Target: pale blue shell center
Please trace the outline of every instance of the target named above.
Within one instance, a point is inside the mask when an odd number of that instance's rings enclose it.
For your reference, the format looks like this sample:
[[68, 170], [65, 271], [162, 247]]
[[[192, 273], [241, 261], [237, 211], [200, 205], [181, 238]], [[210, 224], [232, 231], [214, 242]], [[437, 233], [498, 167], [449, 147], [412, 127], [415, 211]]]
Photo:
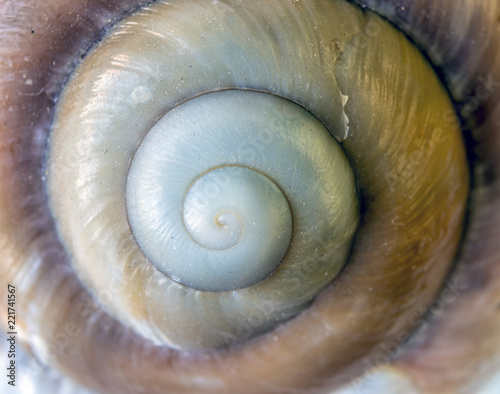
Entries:
[[[145, 255], [157, 269], [183, 285], [203, 291], [224, 291], [248, 287], [270, 276], [284, 260], [293, 240], [295, 222], [314, 228], [321, 216], [306, 212], [293, 220], [294, 208], [287, 195], [291, 196], [293, 204], [299, 209], [312, 209], [305, 205], [305, 198], [316, 189], [311, 189], [311, 175], [316, 175], [319, 171], [309, 157], [323, 151], [309, 144], [316, 138], [333, 139], [321, 122], [296, 103], [265, 93], [233, 90], [201, 95], [182, 104], [167, 112], [147, 133], [132, 159], [127, 180], [126, 198], [129, 223], [137, 243]], [[332, 168], [326, 173], [336, 173], [339, 169], [328, 152], [322, 161]]]

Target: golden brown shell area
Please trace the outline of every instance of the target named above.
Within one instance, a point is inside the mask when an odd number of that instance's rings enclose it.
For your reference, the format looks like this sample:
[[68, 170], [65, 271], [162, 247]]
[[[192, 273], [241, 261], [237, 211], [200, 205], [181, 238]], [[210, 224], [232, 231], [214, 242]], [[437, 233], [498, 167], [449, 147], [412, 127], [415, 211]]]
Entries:
[[473, 0], [413, 1], [354, 0], [386, 17], [407, 34], [421, 47], [441, 73], [456, 103], [457, 112], [461, 115], [464, 132], [468, 143], [470, 163], [473, 175], [467, 228], [452, 281], [462, 289], [449, 299], [446, 285], [439, 299], [447, 300], [444, 312], [435, 313], [427, 320], [433, 323], [428, 330], [416, 335], [415, 340], [406, 355], [395, 364], [410, 374], [425, 392], [475, 392], [480, 382], [488, 379], [493, 371], [499, 371], [500, 327], [500, 245], [498, 241], [500, 234], [500, 3], [496, 0], [486, 1]]
[[[436, 264], [443, 256], [418, 250], [419, 230], [428, 233], [431, 227], [421, 226], [419, 217], [414, 218], [415, 237], [405, 238], [398, 227], [399, 219], [412, 210], [393, 207], [390, 200], [377, 201], [378, 195], [364, 195], [367, 222], [374, 210], [387, 210], [379, 223], [370, 224], [378, 230], [377, 239], [369, 238], [361, 231], [356, 242], [366, 245], [354, 254], [344, 274], [322, 294], [312, 308], [275, 332], [241, 348], [228, 351], [187, 354], [152, 345], [122, 326], [100, 309], [75, 277], [55, 233], [43, 188], [42, 173], [45, 143], [57, 95], [78, 58], [106, 27], [139, 2], [88, 1], [64, 3], [54, 0], [41, 3], [34, 1], [2, 2], [7, 12], [1, 16], [2, 52], [0, 67], [1, 133], [0, 150], [1, 205], [0, 227], [8, 230], [5, 253], [11, 257], [0, 268], [3, 288], [13, 280], [19, 290], [19, 323], [29, 343], [40, 337], [48, 344], [48, 360], [69, 375], [93, 388], [105, 391], [135, 392], [142, 388], [150, 393], [164, 390], [184, 392], [290, 392], [297, 388], [324, 387], [324, 383], [343, 383], [367, 366], [354, 363], [357, 359], [377, 354], [381, 342], [391, 343], [408, 334], [421, 308], [435, 295], [433, 289], [449, 267]], [[489, 9], [474, 1], [451, 2], [411, 1], [397, 9], [388, 2], [375, 2], [369, 5], [391, 15], [391, 7], [397, 12], [393, 18], [409, 31], [416, 31], [415, 41], [425, 45], [436, 32], [430, 26], [443, 26], [451, 31], [458, 30], [457, 9], [464, 15], [475, 15], [466, 22], [468, 34], [452, 45], [447, 41], [428, 50], [429, 55], [441, 69], [446, 79], [452, 81], [461, 59], [477, 59], [450, 88], [459, 102], [464, 100], [463, 116], [472, 129], [471, 137], [474, 175], [470, 222], [458, 268], [463, 293], [434, 327], [432, 334], [421, 338], [423, 348], [415, 347], [403, 362], [404, 367], [421, 377], [423, 384], [439, 386], [457, 378], [446, 373], [448, 366], [458, 357], [438, 363], [440, 373], [429, 375], [421, 365], [428, 365], [428, 358], [444, 358], [447, 345], [440, 335], [454, 335], [462, 345], [458, 350], [468, 357], [478, 342], [472, 341], [472, 322], [484, 325], [484, 345], [495, 338], [499, 325], [497, 314], [493, 313], [498, 303], [498, 264], [500, 253], [497, 241], [500, 231], [499, 132], [500, 107], [498, 37], [498, 3], [492, 1]], [[394, 244], [390, 259], [382, 251], [377, 255], [375, 246], [384, 243], [384, 237]], [[365, 298], [373, 308], [358, 303], [358, 310], [352, 307], [360, 292], [365, 293], [369, 290], [371, 295]], [[382, 270], [363, 266], [364, 259], [385, 261]], [[401, 288], [410, 280], [416, 280], [413, 291], [400, 298]], [[407, 312], [408, 319], [395, 327], [391, 319]], [[407, 261], [413, 257], [420, 266], [415, 276]], [[331, 330], [332, 326], [341, 327], [351, 334], [347, 337]], [[441, 252], [447, 260], [454, 250], [444, 248]], [[465, 310], [474, 310], [474, 317], [463, 318]], [[344, 300], [333, 305], [327, 301], [333, 297]], [[379, 314], [380, 310], [392, 311], [392, 316]], [[410, 295], [422, 297], [414, 304]], [[389, 298], [397, 302], [389, 307], [386, 302]], [[473, 28], [484, 25], [480, 35]], [[468, 368], [478, 360], [471, 356]], [[391, 275], [397, 282], [384, 282]], [[25, 255], [36, 256], [26, 262]], [[468, 376], [465, 370], [458, 380]], [[382, 281], [373, 286], [375, 277]], [[438, 34], [446, 36], [446, 29]]]

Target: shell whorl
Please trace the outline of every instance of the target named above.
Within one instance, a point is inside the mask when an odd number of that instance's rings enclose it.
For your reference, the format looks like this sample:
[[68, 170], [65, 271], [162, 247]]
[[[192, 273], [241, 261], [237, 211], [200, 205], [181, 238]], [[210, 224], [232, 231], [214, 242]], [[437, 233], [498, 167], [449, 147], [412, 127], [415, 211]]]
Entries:
[[[297, 247], [304, 233], [320, 238], [329, 236], [328, 253], [337, 255], [323, 265], [325, 279], [334, 277], [347, 258], [352, 236], [357, 225], [358, 207], [353, 175], [344, 153], [323, 125], [303, 108], [284, 99], [266, 93], [231, 90], [205, 95], [192, 99], [164, 115], [148, 133], [135, 154], [128, 176], [127, 191], [128, 214], [135, 237], [147, 256], [159, 269], [187, 285], [202, 290], [223, 291], [247, 287], [265, 278], [283, 261], [284, 266], [276, 271], [269, 280], [279, 280], [279, 276], [308, 277], [297, 271], [314, 251], [315, 245]], [[326, 211], [332, 219], [329, 226], [317, 227]]]
[[[272, 336], [261, 336], [244, 347], [242, 352], [218, 352], [203, 354], [206, 362], [196, 361], [186, 369], [180, 352], [151, 345], [140, 336], [161, 337], [160, 332], [129, 322], [129, 316], [102, 294], [105, 290], [143, 320], [153, 311], [163, 313], [162, 305], [153, 302], [145, 314], [137, 294], [143, 294], [131, 280], [133, 276], [145, 277], [146, 270], [159, 271], [154, 265], [141, 269], [141, 249], [131, 253], [130, 244], [139, 238], [131, 233], [118, 241], [108, 236], [122, 220], [128, 227], [129, 208], [122, 202], [119, 213], [102, 228], [94, 219], [114, 205], [106, 202], [107, 193], [95, 188], [89, 179], [97, 178], [96, 168], [88, 167], [85, 176], [75, 177], [82, 186], [78, 197], [94, 202], [92, 216], [76, 211], [70, 219], [71, 224], [58, 224], [60, 234], [67, 234], [64, 228], [84, 223], [87, 228], [81, 234], [93, 238], [108, 237], [104, 242], [117, 248], [89, 258], [109, 262], [115, 253], [132, 257], [131, 265], [119, 267], [103, 264], [86, 272], [76, 265], [77, 272], [89, 289], [92, 277], [100, 282], [92, 296], [123, 322], [123, 326], [101, 312], [102, 322], [88, 318], [87, 308], [80, 312], [68, 309], [66, 319], [86, 332], [53, 360], [74, 371], [80, 369], [74, 356], [64, 359], [68, 352], [82, 353], [91, 345], [90, 333], [100, 333], [99, 354], [143, 352], [136, 372], [121, 382], [117, 378], [113, 390], [150, 387], [152, 393], [167, 385], [175, 390], [205, 390], [207, 382], [229, 392], [235, 392], [235, 381], [249, 381], [252, 388], [279, 387], [285, 391], [318, 383], [333, 371], [338, 377], [355, 370], [363, 359], [383, 339], [392, 343], [397, 333], [408, 332], [412, 318], [425, 308], [451, 264], [463, 215], [464, 188], [468, 176], [461, 175], [463, 152], [453, 116], [449, 117], [450, 106], [439, 104], [435, 98], [447, 96], [440, 91], [425, 96], [417, 83], [403, 82], [409, 75], [420, 74], [420, 60], [411, 50], [403, 49], [398, 38], [380, 32], [381, 21], [369, 13], [358, 13], [359, 21], [354, 23], [350, 16], [335, 17], [336, 12], [352, 7], [332, 1], [329, 5], [311, 2], [258, 2], [266, 11], [264, 18], [245, 2], [216, 1], [217, 11], [206, 20], [201, 17], [209, 7], [207, 2], [188, 2], [194, 7], [191, 11], [204, 27], [191, 29], [188, 18], [181, 15], [182, 2], [173, 1], [168, 5], [175, 17], [169, 28], [178, 20], [184, 22], [171, 31], [152, 28], [148, 23], [158, 14], [155, 6], [140, 11], [131, 22], [118, 26], [123, 41], [132, 43], [136, 35], [143, 55], [158, 47], [158, 41], [148, 40], [132, 29], [139, 19], [151, 36], [171, 35], [180, 46], [167, 48], [168, 54], [183, 54], [206, 66], [202, 73], [165, 79], [173, 83], [168, 90], [177, 94], [171, 102], [155, 94], [164, 92], [162, 68], [149, 68], [150, 64], [131, 62], [128, 53], [108, 52], [113, 61], [107, 73], [90, 75], [79, 87], [105, 85], [115, 93], [101, 91], [81, 112], [99, 114], [86, 137], [100, 139], [108, 128], [107, 115], [113, 106], [104, 102], [104, 96], [124, 104], [135, 115], [117, 122], [122, 130], [136, 129], [135, 114], [149, 111], [146, 133], [166, 112], [213, 90], [242, 89], [268, 92], [306, 108], [341, 142], [357, 178], [362, 217], [350, 260], [344, 270], [307, 310], [273, 332]], [[183, 30], [195, 30], [202, 39], [213, 25], [234, 26], [233, 37], [250, 33], [259, 40], [250, 56], [243, 47], [222, 39], [221, 52], [236, 54], [233, 67], [212, 58], [207, 46], [182, 38]], [[88, 141], [83, 138], [72, 145], [76, 155], [66, 152], [59, 155], [63, 160], [48, 170], [70, 172], [88, 152]], [[35, 277], [31, 298], [43, 298], [45, 305], [65, 294], [59, 286], [50, 286]], [[59, 315], [51, 315], [55, 321], [36, 333], [35, 353], [40, 354], [43, 346], [65, 323]], [[103, 155], [111, 155], [111, 162], [121, 155], [124, 139], [115, 136], [104, 144], [100, 153], [86, 156], [85, 161], [92, 161]], [[154, 82], [149, 89], [146, 81], [139, 80], [132, 89], [120, 87], [116, 80], [138, 77], [126, 65], [145, 70]], [[300, 47], [300, 38], [270, 46], [264, 38], [297, 38], [288, 30], [281, 34], [278, 25], [295, 25], [310, 46]], [[401, 115], [407, 93], [418, 108], [430, 109], [435, 114], [417, 122], [415, 114]], [[246, 339], [262, 317], [243, 310], [241, 316], [248, 324], [237, 339]], [[282, 70], [293, 78], [262, 83], [251, 73], [266, 69], [272, 76]], [[342, 29], [326, 34], [309, 28], [340, 24], [342, 18], [355, 27], [355, 35]], [[252, 360], [261, 361], [271, 357], [277, 371], [288, 370], [268, 376], [263, 368], [250, 368]], [[404, 59], [402, 72], [386, 63], [390, 47]], [[20, 246], [14, 261], [34, 261], [31, 249]], [[61, 235], [71, 256], [87, 252], [77, 236], [76, 249]], [[147, 293], [153, 293], [163, 274], [147, 281]], [[273, 65], [258, 68], [262, 59], [257, 52], [278, 61]], [[320, 85], [325, 81], [309, 74], [312, 69], [325, 71], [327, 89]], [[210, 70], [219, 78], [216, 89], [207, 87]], [[143, 139], [138, 137], [126, 154], [131, 158]], [[185, 303], [178, 308], [203, 314], [204, 310]], [[238, 7], [254, 22], [244, 22], [233, 10]], [[176, 63], [168, 70], [187, 69], [193, 62]], [[364, 73], [366, 63], [374, 63], [375, 77]], [[294, 52], [304, 60], [302, 64], [288, 64]], [[316, 256], [322, 255], [325, 238], [317, 241]], [[95, 68], [106, 69], [95, 55], [90, 54]], [[127, 326], [132, 326], [139, 335], [129, 341]], [[119, 376], [102, 363], [98, 367], [111, 376]], [[304, 338], [311, 339], [306, 350], [297, 347]], [[325, 100], [324, 92], [333, 86], [333, 99]], [[82, 116], [73, 124], [90, 123], [91, 117]], [[50, 259], [43, 256], [36, 260], [44, 268]], [[115, 181], [101, 181], [105, 188], [112, 189]], [[131, 344], [130, 351], [121, 350], [121, 341]], [[70, 298], [78, 305], [89, 297]], [[363, 31], [367, 33], [362, 42], [354, 40]], [[123, 196], [128, 182], [125, 178], [120, 186]], [[225, 64], [220, 75], [212, 66]], [[202, 82], [201, 89], [195, 88], [192, 78]], [[79, 289], [77, 280], [65, 288]], [[339, 107], [326, 108], [331, 102], [342, 103]], [[354, 337], [348, 335], [361, 327], [362, 332]], [[96, 50], [109, 44], [106, 37]], [[93, 386], [103, 390], [102, 382], [94, 382]], [[391, 77], [389, 82], [379, 75], [385, 73]], [[300, 362], [308, 368], [301, 368], [291, 359]], [[210, 380], [214, 370], [220, 378]], [[270, 273], [269, 278], [280, 268], [280, 264]], [[298, 92], [312, 92], [307, 98]], [[294, 289], [296, 280], [286, 284]], [[306, 22], [296, 22], [305, 16]], [[427, 108], [421, 101], [429, 101]]]
[[[114, 276], [129, 283], [138, 295], [127, 294], [108, 303], [113, 313], [152, 340], [189, 350], [219, 347], [258, 335], [297, 314], [338, 274], [347, 260], [360, 213], [354, 175], [347, 158], [333, 135], [346, 137], [349, 122], [343, 110], [346, 101], [332, 75], [325, 78], [325, 86], [320, 87], [325, 98], [319, 101], [304, 81], [288, 87], [282, 77], [268, 73], [270, 69], [281, 69], [289, 59], [268, 59], [270, 48], [255, 43], [245, 58], [252, 64], [242, 67], [238, 54], [245, 36], [259, 32], [260, 22], [245, 19], [237, 6], [228, 18], [238, 18], [240, 29], [250, 31], [231, 38], [229, 23], [206, 32], [204, 24], [211, 22], [211, 14], [202, 13], [207, 4], [195, 2], [200, 13], [185, 20], [182, 11], [189, 3], [176, 3], [179, 14], [162, 2], [151, 8], [154, 18], [147, 20], [139, 13], [119, 26], [82, 62], [64, 96], [51, 137], [51, 151], [48, 162], [51, 202], [61, 233], [81, 277], [96, 295]], [[226, 227], [216, 220], [232, 220], [225, 246], [216, 247], [215, 229]], [[200, 31], [181, 40], [163, 32], [187, 24]], [[277, 41], [261, 31], [262, 39], [279, 52], [291, 37]], [[312, 65], [288, 65], [289, 75], [305, 73]], [[225, 202], [217, 195], [227, 174], [232, 190], [224, 191]], [[143, 61], [143, 47], [154, 48], [156, 58]], [[122, 29], [135, 35], [136, 46], [122, 39]], [[197, 206], [210, 195], [212, 201], [204, 213]], [[246, 316], [258, 316], [258, 323], [246, 328]], [[231, 51], [219, 51], [220, 34]], [[117, 99], [107, 93], [116, 87], [124, 95]], [[292, 36], [299, 34], [290, 24], [283, 27]], [[214, 14], [227, 6], [207, 7]], [[164, 53], [177, 53], [165, 61]], [[205, 183], [214, 181], [213, 190]], [[108, 236], [99, 235], [103, 228]], [[203, 223], [209, 230], [200, 230]]]
[[[350, 251], [359, 209], [354, 184], [353, 172], [365, 196], [372, 193], [378, 204], [365, 202], [365, 219], [375, 211], [375, 217], [384, 218], [383, 209], [395, 210], [403, 200], [411, 201], [420, 196], [411, 210], [397, 212], [403, 222], [414, 223], [416, 232], [426, 229], [410, 218], [426, 206], [462, 205], [461, 209], [441, 215], [443, 226], [462, 221], [466, 187], [462, 173], [463, 148], [454, 119], [443, 124], [440, 114], [450, 110], [435, 78], [422, 90], [409, 81], [408, 74], [426, 79], [430, 70], [415, 49], [408, 46], [403, 37], [387, 28], [382, 35], [397, 52], [401, 66], [385, 76], [383, 59], [378, 72], [359, 71], [363, 61], [377, 62], [383, 50], [378, 40], [368, 47], [357, 45], [356, 34], [343, 26], [360, 24], [358, 10], [339, 1], [297, 3], [289, 11], [283, 2], [267, 2], [265, 8], [236, 1], [213, 3], [191, 1], [153, 4], [118, 24], [89, 54], [77, 69], [61, 100], [51, 136], [48, 166], [48, 181], [52, 209], [65, 244], [82, 281], [97, 295], [115, 281], [123, 283], [120, 294], [105, 303], [111, 313], [149, 339], [183, 349], [210, 349], [257, 336], [306, 308], [317, 294], [330, 283], [344, 265]], [[183, 199], [200, 176], [225, 166], [244, 166], [267, 177], [283, 194], [291, 213], [291, 240], [269, 250], [277, 256], [239, 281], [217, 280], [213, 268], [219, 252], [191, 244], [206, 253], [197, 269], [189, 269], [198, 255], [191, 256], [186, 242], [193, 239], [188, 230], [182, 234], [171, 229], [187, 227]], [[428, 248], [429, 260], [420, 255], [416, 260], [429, 264], [443, 252], [430, 288], [438, 287], [451, 259], [455, 244], [438, 235]], [[418, 153], [418, 163], [401, 175], [400, 160], [414, 150], [412, 140], [424, 138], [429, 154]], [[440, 171], [430, 159], [439, 155], [445, 140], [450, 149], [446, 156], [453, 170]], [[409, 89], [422, 96], [409, 112], [403, 109]], [[347, 272], [351, 272], [362, 249], [355, 246]], [[378, 235], [368, 222], [358, 231], [358, 237], [368, 230], [373, 240]], [[366, 112], [378, 97], [385, 104], [376, 112]], [[432, 183], [419, 180], [430, 171], [436, 172]], [[383, 224], [381, 228], [397, 230], [399, 222]], [[368, 261], [379, 252], [373, 247], [363, 259]], [[380, 241], [379, 249], [392, 248], [392, 243]], [[173, 217], [166, 221], [163, 209], [172, 210]], [[353, 169], [336, 140], [342, 142]], [[229, 255], [242, 245], [224, 250]], [[429, 87], [438, 92], [427, 98]], [[213, 267], [199, 274], [204, 264]], [[170, 161], [180, 165], [170, 170]]]

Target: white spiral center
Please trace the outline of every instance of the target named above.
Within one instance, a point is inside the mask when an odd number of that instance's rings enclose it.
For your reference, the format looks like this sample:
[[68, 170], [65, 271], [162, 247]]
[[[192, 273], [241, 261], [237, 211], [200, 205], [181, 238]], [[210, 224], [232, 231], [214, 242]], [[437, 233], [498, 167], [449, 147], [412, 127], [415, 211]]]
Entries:
[[[232, 248], [240, 242], [246, 242], [248, 247], [262, 248], [275, 233], [280, 235], [269, 247], [277, 250], [264, 257], [263, 261], [254, 261], [254, 267], [267, 271], [274, 268], [284, 255], [291, 237], [292, 225], [292, 218], [288, 204], [282, 193], [274, 183], [265, 176], [251, 169], [237, 166], [224, 166], [210, 171], [199, 178], [192, 184], [185, 198], [183, 216], [186, 228], [193, 239], [204, 247], [217, 250], [226, 250]], [[233, 270], [237, 266], [246, 271], [250, 267], [241, 267], [241, 264], [234, 263]], [[242, 238], [248, 238], [250, 242]]]
[[[288, 200], [275, 180], [294, 170], [285, 159], [283, 169], [276, 172], [267, 157], [259, 158], [262, 144], [281, 143], [282, 128], [296, 121], [295, 111], [303, 112], [301, 108], [284, 100], [263, 93], [227, 92], [192, 99], [169, 112], [155, 124], [136, 151], [129, 170], [127, 185], [127, 207], [129, 222], [138, 244], [151, 262], [161, 271], [186, 286], [205, 291], [226, 291], [248, 287], [262, 280], [272, 273], [284, 259], [292, 240], [293, 220]], [[251, 113], [243, 110], [249, 102], [261, 108]], [[286, 109], [270, 112], [275, 101]], [[258, 114], [272, 113], [269, 123]], [[295, 185], [287, 181], [287, 192]], [[313, 127], [322, 127], [318, 122]]]
[[[134, 154], [127, 177], [126, 198], [129, 223], [137, 243], [152, 264], [160, 271], [179, 283], [197, 290], [210, 291], [226, 291], [246, 288], [279, 278], [285, 283], [294, 270], [296, 278], [304, 276], [299, 264], [314, 259], [318, 272], [312, 269], [313, 283], [325, 283], [341, 269], [350, 246], [349, 234], [354, 231], [356, 206], [352, 172], [342, 150], [319, 121], [302, 107], [287, 100], [265, 93], [234, 90], [207, 94], [190, 99], [169, 111], [152, 126]], [[321, 244], [312, 242], [313, 250], [302, 248], [311, 239], [322, 239]], [[349, 230], [344, 230], [346, 222]]]

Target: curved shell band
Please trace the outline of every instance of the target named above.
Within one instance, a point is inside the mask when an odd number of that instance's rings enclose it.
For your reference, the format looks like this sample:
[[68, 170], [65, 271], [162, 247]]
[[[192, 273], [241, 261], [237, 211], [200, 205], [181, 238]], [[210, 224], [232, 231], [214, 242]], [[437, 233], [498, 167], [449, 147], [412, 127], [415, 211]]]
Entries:
[[[347, 260], [360, 213], [354, 176], [343, 150], [332, 136], [345, 137], [348, 129], [343, 98], [332, 74], [320, 88], [325, 97], [311, 106], [316, 93], [307, 87], [311, 81], [299, 82], [311, 65], [288, 65], [290, 75], [298, 75], [298, 82], [288, 86], [268, 71], [281, 69], [294, 55], [268, 62], [259, 61], [270, 56], [261, 51], [277, 52], [290, 38], [277, 40], [261, 30], [264, 46], [255, 44], [243, 58], [249, 64], [242, 68], [240, 56], [242, 33], [234, 37], [230, 21], [210, 30], [211, 14], [202, 14], [205, 4], [195, 2], [199, 15], [179, 21], [171, 3], [152, 6], [153, 20], [137, 14], [116, 28], [81, 64], [61, 103], [51, 137], [48, 178], [52, 206], [60, 232], [81, 278], [96, 294], [114, 280], [127, 283], [132, 288], [111, 301], [108, 308], [123, 321], [155, 341], [183, 348], [196, 349], [220, 347], [237, 338], [247, 339], [242, 324], [248, 316], [259, 315], [259, 324], [252, 329], [252, 337], [299, 313], [336, 276]], [[234, 220], [228, 232], [234, 247], [224, 247], [224, 253], [200, 245], [199, 218], [183, 201], [193, 201], [191, 185], [201, 176], [221, 166], [242, 166], [266, 176], [282, 194], [279, 209], [265, 189], [246, 216], [235, 205], [244, 205], [243, 196], [234, 204], [228, 191], [228, 205], [214, 207], [232, 213], [221, 220]], [[187, 28], [186, 22], [201, 32], [182, 40], [167, 32]], [[222, 11], [229, 19], [243, 17], [237, 7], [231, 12], [221, 4], [210, 8], [212, 13]], [[216, 212], [206, 221], [210, 238], [222, 224], [210, 225], [220, 214]], [[240, 26], [255, 33], [261, 22], [242, 19]], [[222, 33], [229, 50], [213, 56]], [[143, 48], [152, 48], [153, 58], [142, 61]], [[135, 45], [123, 40], [123, 29], [134, 36]], [[321, 55], [322, 47], [318, 44], [309, 55]], [[320, 119], [329, 120], [326, 126], [308, 111], [318, 112]], [[294, 40], [298, 33], [291, 25], [287, 30]], [[234, 186], [241, 194], [242, 176]], [[182, 2], [173, 5], [182, 8], [190, 5]], [[118, 89], [121, 95], [107, 93]], [[297, 103], [308, 103], [307, 110]], [[327, 70], [319, 63], [315, 67]]]
[[[19, 51], [15, 81], [6, 82], [13, 112], [4, 119], [2, 172], [8, 175], [2, 189], [2, 228], [10, 237], [2, 278], [28, 290], [19, 300], [24, 336], [29, 339], [33, 353], [98, 391], [134, 391], [163, 392], [167, 386], [174, 392], [242, 392], [268, 392], [279, 388], [283, 393], [339, 385], [366, 369], [365, 359], [380, 350], [380, 344], [403, 341], [438, 291], [450, 268], [460, 240], [468, 183], [463, 142], [447, 94], [418, 50], [380, 18], [349, 3], [335, 0], [267, 1], [164, 1], [138, 11], [112, 29], [78, 67], [60, 100], [56, 123], [51, 134], [51, 157], [56, 160], [47, 166], [49, 177], [58, 172], [78, 175], [49, 182], [54, 218], [48, 209], [41, 171], [48, 123], [54, 103], [53, 95], [67, 75], [53, 70], [64, 48], [75, 55], [87, 45], [82, 30], [98, 36], [107, 22], [109, 13], [94, 11], [90, 25], [78, 20], [89, 3], [101, 10], [115, 2], [92, 1], [81, 3], [69, 1], [49, 26], [39, 26], [48, 38], [28, 33], [30, 46], [41, 56], [28, 62], [27, 52]], [[127, 223], [130, 213], [125, 203], [126, 178], [118, 177], [114, 164], [130, 161], [144, 137], [167, 111], [206, 93], [228, 89], [264, 91], [300, 105], [321, 122], [340, 142], [356, 178], [361, 218], [347, 265], [307, 308], [266, 335], [257, 336], [264, 316], [277, 301], [296, 290], [302, 277], [292, 278], [257, 310], [237, 310], [243, 324], [230, 333], [226, 319], [210, 317], [214, 305], [231, 305], [238, 291], [196, 291], [196, 300], [170, 306], [204, 321], [218, 320], [222, 323], [207, 334], [199, 326], [166, 332], [164, 302], [153, 294], [170, 279], [145, 257]], [[168, 346], [207, 348], [220, 341], [220, 333], [242, 343], [235, 348], [196, 352], [179, 351]], [[57, 130], [64, 130], [70, 134], [85, 127], [88, 132], [62, 150], [56, 150]], [[307, 240], [317, 246], [305, 271], [315, 269], [315, 260], [328, 255], [326, 237]], [[59, 334], [76, 326], [79, 332], [67, 347], [53, 348]], [[173, 299], [181, 300], [186, 286], [174, 282]], [[105, 242], [107, 248], [97, 252], [84, 241]], [[109, 116], [121, 105], [126, 109], [120, 118]], [[122, 193], [119, 205], [111, 201], [112, 192]], [[57, 199], [62, 190], [71, 191], [67, 199]], [[55, 21], [60, 17], [72, 22], [59, 26]], [[110, 263], [119, 255], [124, 258], [118, 266]], [[111, 166], [100, 172], [103, 157]], [[266, 143], [260, 138], [250, 152]], [[21, 14], [18, 24], [30, 25]], [[81, 256], [88, 258], [89, 268], [82, 264]], [[27, 26], [16, 25], [15, 35]], [[281, 262], [267, 278], [283, 267]], [[32, 84], [24, 84], [23, 72]], [[73, 203], [84, 199], [86, 207]], [[2, 63], [6, 76], [12, 72]], [[115, 126], [121, 133], [108, 133]], [[319, 227], [328, 222], [326, 214]], [[73, 32], [74, 23], [82, 29]], [[62, 207], [52, 202], [65, 201]]]

